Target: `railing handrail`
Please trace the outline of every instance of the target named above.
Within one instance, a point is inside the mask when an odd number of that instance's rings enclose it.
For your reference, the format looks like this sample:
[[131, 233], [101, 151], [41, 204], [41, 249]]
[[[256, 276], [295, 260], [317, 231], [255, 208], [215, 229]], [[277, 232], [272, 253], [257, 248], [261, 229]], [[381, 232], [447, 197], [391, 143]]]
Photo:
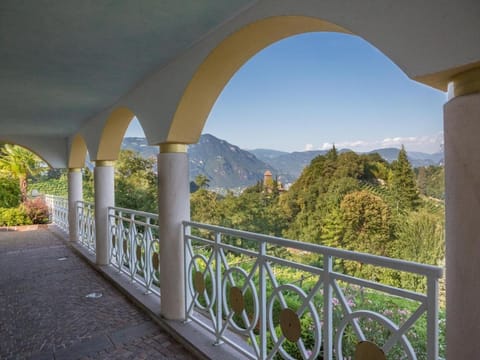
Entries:
[[421, 275], [432, 277], [439, 279], [443, 276], [443, 268], [436, 266], [381, 256], [358, 252], [334, 248], [326, 246], [302, 242], [278, 237], [245, 231], [232, 229], [220, 226], [206, 224], [190, 221], [183, 221], [183, 226], [192, 226], [212, 231], [219, 232], [229, 235], [241, 237], [245, 239], [277, 245], [326, 255], [347, 260], [352, 260], [377, 266], [389, 268], [400, 271], [404, 271]]
[[75, 204], [76, 206], [81, 205], [87, 205], [93, 207], [94, 207], [95, 204], [92, 202], [91, 202], [80, 200], [76, 201]]
[[147, 217], [157, 220], [158, 220], [158, 214], [141, 211], [124, 208], [120, 207], [111, 206], [107, 208], [109, 212], [113, 210], [114, 211], [116, 211], [123, 212], [140, 216]]

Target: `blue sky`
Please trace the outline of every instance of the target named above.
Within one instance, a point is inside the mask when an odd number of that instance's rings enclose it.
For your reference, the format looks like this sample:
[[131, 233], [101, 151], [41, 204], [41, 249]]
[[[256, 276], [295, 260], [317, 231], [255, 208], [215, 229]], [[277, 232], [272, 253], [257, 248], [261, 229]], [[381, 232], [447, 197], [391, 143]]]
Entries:
[[[442, 107], [446, 98], [444, 93], [410, 80], [397, 66], [378, 50], [359, 37], [333, 33], [310, 33], [292, 37], [276, 43], [261, 51], [243, 66], [228, 83], [215, 104], [207, 121], [204, 131], [246, 149], [267, 148], [288, 151], [330, 148], [333, 142], [339, 148], [349, 148], [359, 151], [366, 151], [376, 148], [404, 146], [411, 151], [437, 152], [443, 142], [442, 125]], [[133, 123], [125, 136], [141, 136], [138, 124]]]

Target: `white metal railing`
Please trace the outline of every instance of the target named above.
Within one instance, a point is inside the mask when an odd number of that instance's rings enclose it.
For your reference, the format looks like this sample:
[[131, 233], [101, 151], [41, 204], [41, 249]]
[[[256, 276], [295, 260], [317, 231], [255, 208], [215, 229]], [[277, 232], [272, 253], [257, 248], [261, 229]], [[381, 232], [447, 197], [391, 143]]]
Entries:
[[[215, 335], [217, 343], [227, 342], [245, 355], [253, 359], [269, 359], [279, 356], [288, 359], [298, 358], [315, 359], [320, 355], [324, 359], [353, 359], [358, 347], [371, 347], [386, 354], [387, 359], [420, 359], [437, 360], [439, 355], [438, 339], [439, 335], [438, 282], [443, 270], [437, 267], [321, 246], [192, 222], [184, 222], [186, 291], [187, 299], [191, 297], [186, 306], [187, 319], [195, 321]], [[390, 286], [374, 281], [348, 275], [335, 270], [343, 262], [370, 266], [378, 271], [393, 271], [416, 276], [426, 281], [426, 293], [416, 292]], [[427, 334], [424, 344], [417, 344], [416, 326], [423, 327]], [[303, 258], [316, 259], [317, 265], [311, 265], [312, 261], [298, 261]], [[381, 310], [374, 302], [383, 299]], [[407, 309], [398, 309], [399, 300]], [[287, 260], [294, 254], [296, 261]], [[237, 341], [239, 337], [246, 341]]]
[[77, 224], [76, 228], [77, 232], [76, 237], [78, 242], [88, 249], [90, 251], [94, 253], [96, 252], [96, 240], [95, 223], [94, 208], [94, 204], [92, 203], [81, 201], [77, 201], [75, 205], [76, 209], [76, 218]]
[[55, 224], [59, 227], [64, 231], [67, 232], [69, 231], [68, 212], [68, 199], [59, 196], [49, 195], [45, 195], [45, 201], [47, 205], [49, 210], [50, 220], [51, 223]]
[[110, 264], [129, 276], [131, 280], [137, 282], [145, 287], [147, 293], [152, 292], [158, 295], [160, 294], [159, 285], [159, 249], [158, 226], [158, 215], [150, 213], [115, 207], [109, 207], [109, 231], [108, 240], [110, 244]]

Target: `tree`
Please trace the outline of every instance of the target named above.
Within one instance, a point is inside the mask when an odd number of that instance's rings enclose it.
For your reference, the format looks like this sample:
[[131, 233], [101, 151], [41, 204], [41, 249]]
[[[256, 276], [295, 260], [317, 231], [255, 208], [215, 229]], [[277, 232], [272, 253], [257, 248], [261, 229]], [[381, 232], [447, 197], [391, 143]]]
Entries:
[[200, 189], [205, 189], [209, 187], [209, 185], [210, 179], [206, 176], [202, 174], [198, 174], [195, 178], [194, 182], [198, 187]]
[[45, 169], [40, 158], [28, 150], [16, 145], [5, 144], [0, 154], [0, 171], [8, 176], [14, 177], [18, 180], [21, 196], [21, 201], [25, 202], [27, 199], [28, 188], [27, 177], [36, 174]]
[[157, 177], [153, 170], [155, 160], [142, 158], [139, 154], [131, 150], [121, 150], [118, 160], [115, 167], [115, 198], [116, 206], [148, 212], [157, 212]]
[[416, 183], [415, 175], [408, 159], [406, 151], [403, 145], [398, 155], [397, 160], [392, 163], [392, 171], [390, 185], [397, 208], [409, 210], [417, 207], [419, 203], [419, 195]]
[[[390, 211], [387, 204], [379, 197], [366, 190], [349, 193], [344, 198], [341, 203], [340, 208], [342, 216], [343, 228], [343, 237], [340, 241], [340, 247], [350, 250], [384, 256], [387, 256], [388, 246], [391, 239], [391, 230]], [[344, 261], [343, 267], [349, 272], [355, 275], [365, 276], [379, 280], [379, 275], [371, 266], [364, 266], [358, 262]]]
[[20, 198], [20, 190], [18, 184], [16, 180], [10, 177], [0, 177], [0, 208], [13, 208], [18, 206]]

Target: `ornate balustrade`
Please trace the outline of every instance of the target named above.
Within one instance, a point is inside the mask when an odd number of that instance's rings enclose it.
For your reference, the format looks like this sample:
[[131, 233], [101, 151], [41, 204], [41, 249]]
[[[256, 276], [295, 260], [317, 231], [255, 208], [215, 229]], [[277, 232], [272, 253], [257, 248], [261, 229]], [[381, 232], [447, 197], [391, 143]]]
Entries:
[[95, 227], [94, 204], [92, 203], [81, 201], [76, 202], [77, 240], [79, 242], [90, 251], [94, 254], [96, 251], [96, 236]]
[[[443, 270], [437, 267], [336, 249], [305, 243], [191, 222], [184, 222], [186, 291], [189, 301], [186, 308], [187, 318], [198, 323], [215, 335], [217, 343], [228, 342], [239, 351], [253, 359], [270, 359], [280, 355], [286, 359], [347, 359], [360, 358], [383, 359], [438, 359], [439, 316], [438, 305], [438, 282]], [[398, 274], [399, 279], [407, 277], [425, 286], [426, 292], [418, 292], [387, 285], [373, 280], [350, 275], [361, 269], [375, 278], [376, 274], [388, 272]], [[361, 357], [361, 353], [369, 353], [368, 357]]]
[[59, 196], [49, 195], [45, 195], [45, 201], [47, 205], [49, 210], [50, 218], [51, 223], [55, 224], [64, 231], [67, 232], [69, 231], [68, 212], [68, 199]]
[[135, 281], [144, 286], [147, 293], [152, 292], [160, 295], [159, 285], [159, 250], [158, 227], [158, 215], [149, 213], [114, 207], [109, 207], [109, 221], [110, 263], [120, 271], [128, 275], [132, 281]]
[[[228, 343], [251, 359], [270, 359], [280, 357], [287, 359], [301, 359], [350, 360], [368, 354], [367, 359], [439, 359], [439, 320], [438, 297], [438, 282], [444, 272], [441, 268], [399, 260], [348, 251], [198, 223], [186, 221], [182, 224], [185, 250], [186, 317], [214, 334], [217, 344]], [[144, 287], [146, 291], [160, 296], [158, 215], [114, 207], [109, 207], [109, 220], [110, 264]], [[76, 202], [78, 241], [95, 253], [95, 224], [93, 203]], [[46, 195], [53, 222], [68, 232], [67, 201], [61, 198]], [[392, 279], [392, 284], [381, 283], [378, 278]], [[417, 290], [406, 288], [407, 283]]]

